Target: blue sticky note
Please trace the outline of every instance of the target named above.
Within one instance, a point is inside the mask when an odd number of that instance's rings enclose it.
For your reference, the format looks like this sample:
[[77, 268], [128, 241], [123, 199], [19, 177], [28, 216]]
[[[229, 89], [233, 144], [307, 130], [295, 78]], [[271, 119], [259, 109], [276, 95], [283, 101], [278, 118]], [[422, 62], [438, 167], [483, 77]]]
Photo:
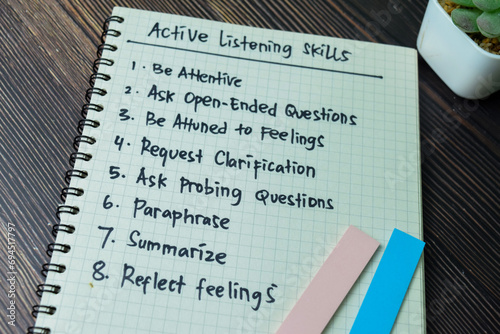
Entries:
[[349, 334], [384, 333], [390, 333], [419, 260], [425, 244], [424, 242], [405, 233], [397, 229], [394, 229], [368, 290]]

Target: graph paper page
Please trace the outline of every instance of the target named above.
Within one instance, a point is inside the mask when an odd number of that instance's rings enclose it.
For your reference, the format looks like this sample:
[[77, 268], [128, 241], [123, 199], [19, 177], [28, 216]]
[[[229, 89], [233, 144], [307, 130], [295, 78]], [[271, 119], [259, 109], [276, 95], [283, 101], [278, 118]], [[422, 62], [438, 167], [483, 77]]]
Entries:
[[[77, 159], [74, 169], [88, 172], [87, 178], [72, 177], [70, 187], [83, 190], [82, 196], [68, 196], [65, 205], [78, 207], [78, 214], [61, 213], [61, 224], [74, 226], [75, 233], [58, 233], [56, 244], [71, 246], [67, 252], [54, 251], [51, 262], [65, 265], [65, 272], [49, 272], [46, 283], [62, 287], [59, 294], [44, 293], [41, 304], [55, 306], [54, 315], [38, 314], [37, 326], [49, 328], [56, 333], [275, 333], [348, 227], [353, 225], [378, 241], [381, 245], [325, 329], [324, 333], [345, 333], [349, 332], [394, 227], [422, 240], [419, 140], [417, 54], [413, 49], [327, 37], [261, 29], [131, 9], [115, 8], [113, 15], [124, 19], [110, 21], [94, 88], [87, 119], [98, 121], [99, 127], [85, 126], [83, 135], [96, 140], [82, 141], [78, 150], [91, 159]], [[394, 333], [425, 332], [423, 269], [421, 260], [393, 328]]]

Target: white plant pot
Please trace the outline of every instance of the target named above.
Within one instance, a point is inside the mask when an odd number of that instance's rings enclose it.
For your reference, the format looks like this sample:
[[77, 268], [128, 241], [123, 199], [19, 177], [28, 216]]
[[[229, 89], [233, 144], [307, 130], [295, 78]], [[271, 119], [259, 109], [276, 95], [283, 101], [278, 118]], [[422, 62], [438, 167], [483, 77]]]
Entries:
[[417, 49], [428, 64], [453, 92], [462, 97], [469, 99], [480, 99], [486, 97], [500, 89], [500, 55], [495, 55], [482, 49], [466, 34], [454, 25], [449, 14], [444, 10], [437, 0], [429, 0], [417, 40]]

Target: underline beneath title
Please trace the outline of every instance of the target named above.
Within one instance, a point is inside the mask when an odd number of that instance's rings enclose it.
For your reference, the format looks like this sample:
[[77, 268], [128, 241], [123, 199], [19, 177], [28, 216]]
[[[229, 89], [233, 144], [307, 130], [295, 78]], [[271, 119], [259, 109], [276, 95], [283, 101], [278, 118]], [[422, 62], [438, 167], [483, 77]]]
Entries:
[[373, 78], [378, 79], [383, 79], [383, 76], [363, 73], [345, 71], [313, 67], [300, 65], [283, 63], [263, 60], [241, 57], [234, 56], [215, 53], [197, 50], [188, 49], [157, 44], [141, 42], [137, 41], [127, 40], [127, 43], [135, 44], [154, 47], [163, 48], [180, 51], [195, 53], [213, 56], [233, 59], [253, 62], [264, 63], [274, 65], [285, 66], [305, 69], [322, 71], [342, 74], [358, 76]]

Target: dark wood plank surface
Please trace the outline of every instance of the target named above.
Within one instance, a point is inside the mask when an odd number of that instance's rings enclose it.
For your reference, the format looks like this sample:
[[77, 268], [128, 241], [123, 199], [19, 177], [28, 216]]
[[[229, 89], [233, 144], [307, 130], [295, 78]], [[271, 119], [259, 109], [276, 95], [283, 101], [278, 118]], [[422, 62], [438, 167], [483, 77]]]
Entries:
[[[21, 333], [34, 323], [30, 307], [37, 303], [36, 285], [43, 282], [40, 265], [49, 261], [45, 253], [46, 245], [54, 240], [50, 229], [57, 221], [55, 213], [64, 179], [80, 113], [103, 23], [114, 5], [152, 10], [253, 26], [339, 37], [414, 47], [427, 2], [390, 0], [314, 1], [250, 2], [230, 1], [132, 1], [48, 0], [44, 1], [0, 0], [0, 217], [2, 240], [2, 280], [0, 298], [3, 304], [0, 333]], [[429, 333], [500, 333], [500, 304], [500, 93], [479, 101], [465, 100], [454, 95], [440, 80], [424, 61], [419, 59], [421, 144], [424, 218], [427, 327]], [[15, 285], [16, 327], [8, 326], [6, 314], [9, 289], [8, 279], [7, 228], [14, 227], [16, 281]]]

